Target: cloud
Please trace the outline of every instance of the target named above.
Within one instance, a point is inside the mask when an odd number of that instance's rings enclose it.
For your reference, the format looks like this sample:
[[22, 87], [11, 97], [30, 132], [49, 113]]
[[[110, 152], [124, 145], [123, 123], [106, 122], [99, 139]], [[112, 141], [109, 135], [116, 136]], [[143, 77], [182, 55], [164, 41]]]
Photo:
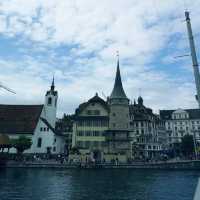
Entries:
[[[197, 105], [194, 97], [195, 89], [192, 72], [189, 59], [174, 60], [173, 56], [185, 54], [189, 51], [187, 38], [186, 27], [184, 21], [184, 5], [182, 0], [170, 0], [166, 1], [154, 0], [143, 1], [133, 0], [120, 1], [108, 0], [97, 1], [91, 0], [62, 0], [58, 1], [50, 0], [2, 0], [0, 4], [0, 37], [4, 43], [4, 49], [0, 49], [0, 81], [18, 92], [14, 96], [2, 90], [0, 91], [1, 103], [43, 103], [45, 93], [51, 83], [52, 75], [55, 74], [56, 80], [56, 87], [59, 92], [59, 117], [63, 112], [73, 113], [76, 107], [81, 103], [94, 95], [96, 91], [100, 93], [110, 94], [113, 86], [116, 67], [116, 51], [120, 50], [120, 63], [124, 87], [130, 99], [137, 98], [139, 88], [141, 88], [145, 103], [156, 110], [161, 108], [196, 107]], [[199, 8], [200, 0], [190, 3], [186, 0], [186, 4], [191, 11], [191, 15], [194, 32], [198, 32], [200, 25], [198, 18], [200, 14]], [[9, 47], [5, 44], [9, 43], [15, 44]], [[197, 45], [200, 38], [195, 37]]]

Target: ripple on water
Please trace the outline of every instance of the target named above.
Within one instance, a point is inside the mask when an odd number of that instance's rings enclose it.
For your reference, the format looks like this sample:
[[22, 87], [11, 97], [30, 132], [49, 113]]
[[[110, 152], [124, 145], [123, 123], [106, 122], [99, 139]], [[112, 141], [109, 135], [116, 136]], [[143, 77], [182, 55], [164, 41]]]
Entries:
[[200, 172], [194, 171], [166, 171], [144, 170], [125, 170], [121, 169], [117, 170], [66, 170], [44, 169], [5, 169], [0, 171], [0, 200], [58, 200], [74, 200], [78, 199], [97, 200], [99, 199], [112, 200], [170, 200], [174, 199], [179, 200], [192, 200], [193, 195]]

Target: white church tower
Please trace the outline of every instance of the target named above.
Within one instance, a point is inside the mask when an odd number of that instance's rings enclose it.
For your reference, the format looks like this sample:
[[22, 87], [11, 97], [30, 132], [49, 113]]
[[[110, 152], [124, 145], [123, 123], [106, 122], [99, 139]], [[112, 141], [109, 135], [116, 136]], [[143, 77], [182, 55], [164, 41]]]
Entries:
[[55, 128], [56, 119], [57, 105], [58, 93], [59, 92], [55, 91], [54, 78], [53, 76], [53, 79], [52, 84], [50, 90], [46, 92], [45, 99], [44, 109], [45, 115], [46, 120], [50, 123], [53, 128]]

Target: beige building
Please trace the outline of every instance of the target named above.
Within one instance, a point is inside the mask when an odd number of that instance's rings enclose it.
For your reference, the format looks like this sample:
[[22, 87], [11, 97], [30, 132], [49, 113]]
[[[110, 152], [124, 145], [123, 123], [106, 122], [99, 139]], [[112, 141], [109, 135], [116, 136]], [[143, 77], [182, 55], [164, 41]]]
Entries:
[[106, 102], [102, 99], [96, 93], [96, 95], [85, 103], [81, 104], [80, 105], [76, 111], [74, 119], [73, 127], [73, 131], [72, 146], [78, 148], [80, 152], [82, 155], [82, 159], [95, 159], [99, 161], [103, 160], [104, 156], [107, 152], [107, 147], [106, 143], [105, 132], [108, 128], [109, 118], [109, 108]]

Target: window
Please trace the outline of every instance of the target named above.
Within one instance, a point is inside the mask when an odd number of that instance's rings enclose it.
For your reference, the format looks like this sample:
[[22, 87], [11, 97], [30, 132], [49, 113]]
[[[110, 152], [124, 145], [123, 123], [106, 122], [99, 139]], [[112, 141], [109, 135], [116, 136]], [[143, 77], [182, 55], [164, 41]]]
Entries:
[[93, 136], [99, 136], [99, 134], [100, 136], [99, 131], [94, 131], [93, 134]]
[[54, 145], [53, 150], [54, 153], [56, 151], [56, 147]]
[[78, 131], [77, 134], [79, 136], [84, 136], [84, 135], [83, 131]]
[[99, 146], [99, 142], [98, 141], [94, 141], [93, 146], [97, 148]]
[[38, 148], [41, 148], [42, 144], [42, 138], [38, 138], [37, 145]]
[[86, 126], [90, 126], [88, 127], [92, 126], [92, 121], [87, 120], [86, 122]]
[[78, 126], [84, 126], [84, 122], [82, 121], [78, 121]]
[[91, 135], [90, 131], [86, 131], [85, 134], [85, 136], [90, 136]]
[[40, 127], [40, 131], [44, 130], [42, 129], [44, 128]]
[[87, 114], [90, 115], [91, 115], [91, 110], [87, 110]]
[[90, 144], [90, 142], [88, 141], [85, 142], [85, 147], [88, 148], [89, 148]]
[[100, 111], [98, 110], [94, 110], [94, 115], [100, 115]]
[[50, 96], [48, 99], [48, 105], [51, 105], [52, 103], [52, 98]]

